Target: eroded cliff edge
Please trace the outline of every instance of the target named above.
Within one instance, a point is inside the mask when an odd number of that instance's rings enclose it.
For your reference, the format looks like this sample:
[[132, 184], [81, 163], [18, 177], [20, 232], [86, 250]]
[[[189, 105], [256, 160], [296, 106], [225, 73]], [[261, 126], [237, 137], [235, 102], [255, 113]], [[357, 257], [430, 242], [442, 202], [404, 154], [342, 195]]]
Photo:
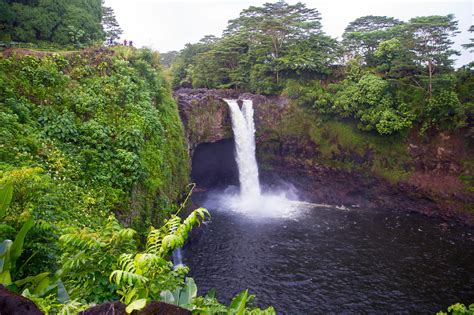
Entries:
[[190, 157], [198, 145], [232, 138], [231, 122], [227, 105], [222, 99], [253, 99], [255, 111], [257, 154], [262, 180], [270, 185], [283, 181], [289, 181], [297, 187], [302, 197], [308, 201], [366, 208], [382, 208], [412, 211], [459, 220], [474, 226], [473, 159], [473, 149], [462, 130], [455, 133], [435, 132], [421, 137], [416, 130], [405, 136], [384, 137], [360, 131], [352, 121], [324, 120], [309, 110], [296, 106], [289, 98], [242, 93], [232, 90], [181, 89], [174, 92], [185, 129]]

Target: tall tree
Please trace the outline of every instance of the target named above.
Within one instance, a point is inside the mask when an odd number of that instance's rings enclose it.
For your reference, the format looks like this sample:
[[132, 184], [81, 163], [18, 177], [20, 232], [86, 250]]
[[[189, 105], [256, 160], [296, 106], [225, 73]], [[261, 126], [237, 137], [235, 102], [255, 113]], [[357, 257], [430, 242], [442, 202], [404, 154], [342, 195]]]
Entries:
[[191, 87], [192, 83], [193, 69], [198, 55], [206, 52], [210, 50], [212, 46], [217, 40], [216, 36], [211, 35], [207, 35], [197, 43], [193, 44], [187, 43], [184, 48], [180, 51], [178, 56], [175, 59], [171, 68], [173, 75], [173, 79], [172, 84], [173, 88], [184, 87]]
[[[474, 52], [474, 38], [471, 37], [469, 43], [461, 45], [466, 49], [469, 49], [470, 52]], [[474, 33], [474, 25], [471, 25], [469, 29], [468, 28], [468, 32], [473, 33]]]
[[426, 16], [413, 18], [405, 25], [410, 37], [407, 41], [406, 44], [414, 54], [414, 59], [418, 64], [426, 69], [428, 77], [428, 91], [431, 98], [433, 91], [433, 75], [438, 71], [446, 69], [450, 69], [454, 61], [451, 58], [452, 55], [459, 55], [458, 51], [452, 49], [452, 38], [459, 33], [457, 25], [459, 23], [454, 19], [454, 15], [450, 14], [445, 16]]
[[343, 44], [348, 52], [354, 57], [357, 55], [364, 57], [365, 62], [371, 67], [374, 63], [373, 55], [375, 51], [380, 43], [393, 37], [395, 31], [395, 27], [402, 24], [399, 20], [392, 17], [382, 16], [374, 16], [370, 15], [359, 18], [350, 23], [346, 28], [342, 36], [343, 38]]
[[170, 68], [175, 59], [179, 54], [179, 52], [177, 51], [167, 51], [169, 52], [161, 53], [160, 54], [160, 64], [166, 68]]
[[283, 51], [292, 43], [298, 40], [306, 39], [313, 35], [322, 33], [321, 19], [320, 14], [317, 10], [308, 8], [303, 3], [297, 3], [294, 5], [289, 5], [285, 1], [281, 0], [275, 3], [266, 3], [261, 7], [252, 6], [247, 9], [242, 11], [239, 18], [230, 21], [228, 26], [223, 35], [228, 36], [239, 34], [247, 38], [251, 46], [257, 46], [266, 60], [262, 60], [262, 62], [275, 63], [272, 68], [275, 75], [276, 83], [279, 84], [279, 71], [276, 62], [282, 55]]
[[116, 44], [116, 40], [118, 40], [123, 33], [123, 31], [120, 26], [116, 19], [114, 11], [111, 7], [104, 6], [104, 1], [102, 1], [102, 24], [104, 31], [107, 45], [112, 45]]

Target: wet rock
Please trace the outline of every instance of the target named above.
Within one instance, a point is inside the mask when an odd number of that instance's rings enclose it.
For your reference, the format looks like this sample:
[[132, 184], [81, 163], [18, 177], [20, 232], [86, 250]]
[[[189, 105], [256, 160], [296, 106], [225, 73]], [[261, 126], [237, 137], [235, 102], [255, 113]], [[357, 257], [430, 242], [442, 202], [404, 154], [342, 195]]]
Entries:
[[254, 105], [257, 134], [261, 131], [264, 126], [278, 123], [281, 114], [289, 104], [289, 100], [283, 97], [259, 95], [250, 93], [240, 93], [234, 90], [192, 89], [185, 88], [174, 91], [173, 95], [177, 101], [180, 115], [184, 125], [189, 150], [191, 155], [196, 147], [202, 143], [212, 143], [233, 137], [232, 130], [230, 113], [227, 105], [223, 99], [237, 99], [241, 106], [243, 100], [251, 99]]
[[[185, 126], [191, 159], [197, 145], [201, 143], [212, 143], [233, 137], [229, 109], [223, 98], [239, 99], [240, 104], [243, 99], [253, 99], [255, 114], [257, 157], [261, 171], [261, 178], [272, 184], [275, 176], [287, 179], [294, 179], [303, 195], [313, 202], [349, 205], [355, 204], [369, 208], [374, 207], [412, 211], [449, 218], [457, 218], [474, 226], [474, 212], [465, 211], [474, 204], [474, 194], [466, 188], [466, 184], [459, 177], [464, 174], [466, 178], [473, 172], [462, 161], [474, 153], [466, 143], [465, 130], [454, 133], [433, 131], [423, 137], [416, 129], [407, 138], [406, 149], [409, 156], [402, 161], [400, 169], [412, 175], [408, 178], [394, 183], [375, 175], [374, 166], [382, 171], [387, 170], [390, 175], [394, 161], [388, 157], [377, 155], [374, 148], [361, 144], [352, 146], [329, 134], [322, 133], [316, 139], [325, 139], [326, 144], [317, 143], [314, 133], [314, 123], [306, 118], [307, 113], [291, 103], [289, 99], [284, 97], [259, 95], [231, 90], [181, 89], [174, 92], [179, 104], [180, 114]], [[344, 170], [358, 168], [358, 172]]]
[[115, 302], [109, 302], [94, 306], [86, 310], [79, 313], [79, 315], [128, 315], [125, 310], [126, 306], [126, 305], [118, 301], [113, 301]]
[[[152, 301], [143, 309], [139, 311], [133, 311], [131, 315], [188, 315], [192, 314], [189, 310], [181, 308], [177, 306], [165, 303], [164, 302]], [[110, 302], [94, 306], [84, 311], [79, 313], [79, 315], [130, 315], [125, 311], [126, 305], [120, 302], [116, 301], [114, 302]]]
[[0, 315], [41, 315], [43, 314], [35, 304], [30, 300], [18, 294], [9, 291], [2, 285], [0, 285]]
[[192, 312], [186, 309], [173, 305], [161, 302], [155, 301], [151, 301], [144, 309], [137, 313], [137, 315], [190, 315], [193, 313]]

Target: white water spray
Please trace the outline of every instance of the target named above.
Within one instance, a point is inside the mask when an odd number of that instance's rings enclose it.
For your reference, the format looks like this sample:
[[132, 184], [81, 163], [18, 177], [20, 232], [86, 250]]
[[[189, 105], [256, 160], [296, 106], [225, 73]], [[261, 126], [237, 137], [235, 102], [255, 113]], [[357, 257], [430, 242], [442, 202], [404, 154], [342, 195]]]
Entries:
[[259, 179], [258, 168], [255, 153], [256, 146], [255, 141], [255, 135], [254, 112], [252, 100], [244, 100], [241, 110], [236, 100], [225, 100], [230, 109], [235, 145], [236, 160], [239, 172], [240, 190], [240, 194], [227, 193], [207, 199], [210, 202], [222, 205], [226, 208], [253, 216], [274, 217], [285, 217], [293, 213], [295, 208], [292, 202], [286, 198], [288, 191], [275, 192], [262, 194]]

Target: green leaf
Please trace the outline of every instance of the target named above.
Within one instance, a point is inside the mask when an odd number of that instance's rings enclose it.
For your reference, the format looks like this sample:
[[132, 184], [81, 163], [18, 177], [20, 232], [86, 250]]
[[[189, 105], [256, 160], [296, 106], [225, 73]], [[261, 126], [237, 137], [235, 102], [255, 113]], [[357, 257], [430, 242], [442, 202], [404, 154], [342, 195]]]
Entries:
[[216, 298], [216, 290], [217, 289], [213, 288], [211, 289], [206, 293], [206, 297], [209, 298]]
[[[14, 282], [16, 286], [21, 286], [27, 283], [31, 283], [32, 285], [32, 287], [37, 287], [44, 279], [48, 277], [49, 273], [50, 272], [46, 272], [33, 276], [28, 276], [22, 279], [18, 280]], [[34, 290], [32, 293], [35, 294]], [[47, 286], [48, 285], [44, 286], [47, 287]]]
[[147, 301], [146, 299], [138, 299], [140, 300], [136, 300], [126, 307], [126, 312], [129, 314], [133, 312], [135, 310], [139, 310], [143, 309], [146, 305]]
[[241, 292], [241, 293], [234, 297], [229, 308], [229, 314], [243, 315], [244, 314], [247, 301], [248, 294], [248, 290], [246, 290]]
[[13, 193], [13, 185], [10, 183], [8, 183], [0, 187], [0, 218], [4, 217], [7, 209], [12, 199]]
[[2, 272], [5, 270], [9, 270], [10, 268], [10, 256], [12, 241], [7, 239], [0, 243], [0, 272]]
[[[123, 298], [125, 302], [126, 303], [128, 304], [129, 303], [134, 299], [137, 294], [138, 290], [138, 288], [134, 287], [128, 291], [124, 296]], [[141, 296], [136, 296], [139, 297]]]
[[161, 302], [162, 301], [169, 304], [176, 304], [175, 299], [173, 295], [170, 290], [165, 290], [160, 293], [161, 298]]
[[49, 272], [44, 272], [46, 273], [40, 274], [42, 276], [36, 280], [34, 284], [36, 286], [35, 287], [32, 293], [38, 296], [42, 296], [50, 286], [50, 283]]
[[69, 302], [70, 300], [70, 298], [64, 285], [60, 278], [57, 282], [58, 290], [58, 299], [60, 303], [65, 304]]
[[1, 273], [0, 274], [0, 284], [2, 284], [6, 286], [10, 285], [12, 283], [11, 279], [11, 275], [9, 270], [6, 270]]
[[16, 261], [20, 256], [23, 251], [24, 240], [29, 230], [33, 227], [35, 223], [33, 219], [34, 218], [29, 218], [23, 225], [16, 237], [11, 247], [11, 251], [10, 256], [12, 265], [14, 265]]

